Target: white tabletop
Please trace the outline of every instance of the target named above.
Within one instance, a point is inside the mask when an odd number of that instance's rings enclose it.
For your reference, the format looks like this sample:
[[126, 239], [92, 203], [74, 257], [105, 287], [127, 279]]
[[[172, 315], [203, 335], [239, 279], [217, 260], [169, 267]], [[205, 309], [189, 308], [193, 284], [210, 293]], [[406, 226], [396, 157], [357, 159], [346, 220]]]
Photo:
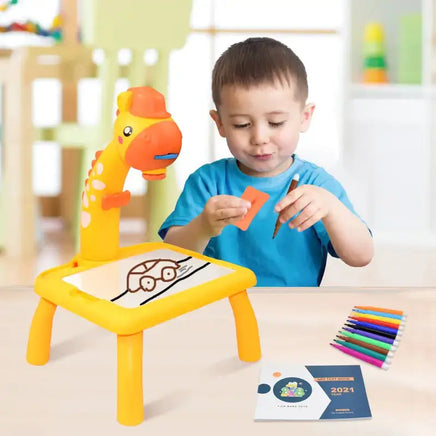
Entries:
[[[258, 319], [263, 356], [260, 362], [249, 364], [238, 360], [232, 311], [228, 301], [223, 300], [144, 331], [144, 363], [143, 364], [145, 421], [137, 427], [125, 428], [116, 422], [116, 336], [60, 308], [54, 320], [51, 360], [46, 366], [38, 367], [27, 364], [25, 358], [28, 330], [38, 299], [30, 288], [0, 288], [0, 348], [2, 356], [0, 386], [0, 428], [4, 434], [63, 435], [92, 434], [119, 435], [150, 435], [157, 436], [176, 433], [182, 435], [264, 435], [269, 433], [311, 435], [427, 435], [434, 434], [436, 402], [436, 344], [436, 288], [372, 289], [328, 288], [255, 288], [248, 292]], [[370, 420], [316, 422], [253, 422], [259, 371], [265, 362], [308, 365], [361, 365], [372, 415]], [[354, 305], [369, 305], [404, 310], [408, 316], [402, 340], [393, 358], [391, 367], [385, 371], [338, 352], [329, 345]]]

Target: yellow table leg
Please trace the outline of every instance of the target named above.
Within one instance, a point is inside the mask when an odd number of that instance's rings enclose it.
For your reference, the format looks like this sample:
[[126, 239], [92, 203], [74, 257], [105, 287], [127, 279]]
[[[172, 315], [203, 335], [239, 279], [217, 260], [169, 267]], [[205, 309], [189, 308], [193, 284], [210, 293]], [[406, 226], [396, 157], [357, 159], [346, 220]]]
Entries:
[[27, 351], [27, 360], [30, 364], [37, 365], [43, 365], [48, 362], [50, 355], [50, 348], [52, 328], [54, 314], [57, 306], [51, 302], [41, 297], [34, 315], [31, 326], [29, 335]]
[[259, 360], [261, 356], [261, 352], [259, 335], [257, 321], [246, 291], [245, 290], [237, 294], [230, 296], [229, 300], [231, 304], [235, 320], [238, 349], [239, 358], [243, 361], [250, 362], [254, 362]]
[[132, 335], [117, 335], [117, 342], [118, 381], [117, 408], [117, 419], [121, 424], [131, 426], [141, 423], [144, 419], [143, 391], [142, 382], [142, 364], [143, 342], [143, 333], [142, 331]]

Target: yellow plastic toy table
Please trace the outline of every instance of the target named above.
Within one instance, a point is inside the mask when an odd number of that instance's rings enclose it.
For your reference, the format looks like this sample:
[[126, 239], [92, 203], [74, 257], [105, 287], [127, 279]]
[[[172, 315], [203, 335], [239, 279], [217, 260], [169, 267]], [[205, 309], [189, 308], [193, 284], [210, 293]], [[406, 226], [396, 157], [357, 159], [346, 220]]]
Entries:
[[144, 418], [142, 379], [142, 360], [143, 330], [228, 296], [235, 318], [238, 352], [241, 360], [251, 362], [259, 360], [261, 355], [257, 322], [245, 289], [256, 284], [254, 272], [239, 266], [207, 257], [191, 251], [163, 243], [145, 243], [120, 249], [117, 258], [111, 261], [76, 261], [45, 271], [35, 281], [35, 291], [41, 298], [33, 319], [28, 342], [27, 359], [30, 364], [43, 365], [49, 360], [52, 323], [56, 307], [60, 306], [104, 328], [117, 334], [118, 393], [117, 406], [117, 420], [124, 425], [138, 425]]
[[35, 282], [35, 292], [41, 297], [30, 330], [27, 354], [28, 363], [43, 366], [49, 359], [52, 323], [56, 307], [60, 306], [117, 334], [118, 364], [118, 421], [126, 425], [137, 425], [143, 420], [142, 366], [142, 333], [145, 329], [225, 297], [229, 298], [235, 317], [239, 357], [245, 361], [256, 361], [261, 357], [257, 323], [245, 289], [256, 284], [256, 278], [252, 271], [232, 264], [209, 258], [194, 252], [163, 243], [149, 243], [123, 248], [119, 248], [119, 230], [120, 208], [130, 200], [130, 192], [123, 190], [126, 176], [131, 167], [140, 170], [145, 180], [160, 180], [165, 177], [166, 169], [179, 155], [182, 137], [177, 125], [166, 110], [163, 95], [149, 87], [133, 87], [120, 94], [117, 99], [117, 112], [112, 140], [92, 161], [82, 196], [80, 231], [80, 252], [69, 263], [40, 273]]

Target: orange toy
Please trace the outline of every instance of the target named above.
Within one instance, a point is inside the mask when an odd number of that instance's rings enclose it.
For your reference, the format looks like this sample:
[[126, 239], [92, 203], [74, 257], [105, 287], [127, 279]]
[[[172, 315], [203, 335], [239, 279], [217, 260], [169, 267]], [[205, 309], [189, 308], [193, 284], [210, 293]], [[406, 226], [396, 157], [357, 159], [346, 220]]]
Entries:
[[245, 268], [164, 243], [146, 243], [128, 247], [119, 247], [119, 228], [120, 208], [129, 202], [130, 192], [122, 190], [129, 168], [139, 169], [146, 180], [163, 179], [167, 166], [174, 162], [180, 152], [182, 135], [166, 109], [163, 96], [150, 87], [130, 88], [118, 96], [118, 109], [113, 138], [104, 150], [96, 154], [83, 192], [80, 231], [80, 253], [66, 264], [45, 271], [38, 276], [35, 283], [35, 292], [41, 297], [30, 328], [26, 360], [33, 365], [43, 365], [49, 361], [52, 324], [56, 307], [60, 306], [116, 334], [117, 340], [117, 419], [123, 425], [138, 425], [144, 418], [142, 368], [143, 330], [223, 298], [228, 298], [234, 313], [239, 359], [250, 362], [257, 361], [261, 355], [257, 322], [245, 289], [256, 284], [256, 278], [253, 272]]
[[234, 225], [244, 231], [247, 230], [253, 219], [267, 200], [269, 199], [269, 195], [250, 186], [248, 186], [244, 192], [241, 197], [242, 198], [250, 202], [251, 206], [247, 213], [241, 220], [237, 221]]
[[96, 157], [88, 174], [89, 178], [85, 182], [85, 190], [83, 191], [80, 233], [80, 258], [98, 261], [114, 259], [119, 249], [119, 229], [120, 207], [128, 203], [130, 196], [129, 191], [122, 191], [129, 168], [134, 168], [142, 171], [143, 177], [148, 180], [161, 179], [165, 177], [167, 166], [174, 162], [180, 152], [182, 136], [177, 126], [166, 110], [163, 96], [150, 87], [137, 87], [120, 94], [117, 99], [118, 107], [113, 139], [103, 152], [97, 152]]

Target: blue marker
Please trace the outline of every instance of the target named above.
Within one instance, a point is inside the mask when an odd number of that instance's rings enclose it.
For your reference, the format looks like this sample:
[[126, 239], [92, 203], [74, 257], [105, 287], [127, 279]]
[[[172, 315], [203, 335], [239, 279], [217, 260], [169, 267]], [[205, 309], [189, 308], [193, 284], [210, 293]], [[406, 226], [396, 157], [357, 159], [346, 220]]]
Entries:
[[360, 327], [364, 327], [374, 329], [384, 333], [388, 333], [392, 335], [396, 336], [401, 334], [402, 329], [396, 329], [375, 324], [368, 322], [359, 321], [351, 319], [347, 319], [348, 324], [349, 323], [353, 323]]
[[389, 313], [373, 311], [371, 310], [366, 310], [353, 308], [352, 310], [355, 312], [361, 313], [363, 314], [367, 314], [385, 317], [386, 318], [390, 318], [400, 320], [405, 320], [406, 317], [403, 315], [398, 315]]
[[388, 332], [382, 331], [372, 327], [368, 327], [356, 324], [348, 323], [346, 321], [345, 325], [348, 327], [354, 328], [368, 332], [380, 335], [388, 338], [395, 339], [396, 339], [396, 334], [393, 334]]

